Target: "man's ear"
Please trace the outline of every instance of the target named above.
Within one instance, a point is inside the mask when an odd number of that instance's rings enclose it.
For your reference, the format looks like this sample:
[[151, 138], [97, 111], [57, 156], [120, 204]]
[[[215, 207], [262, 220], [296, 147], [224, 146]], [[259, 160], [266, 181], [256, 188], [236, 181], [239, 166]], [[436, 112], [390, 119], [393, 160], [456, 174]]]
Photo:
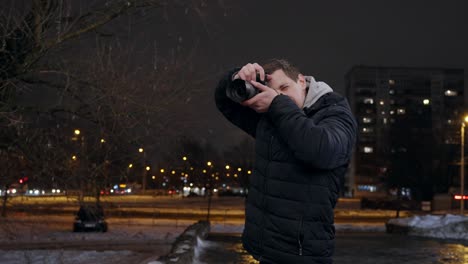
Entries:
[[300, 74], [298, 76], [298, 82], [304, 90], [307, 86], [307, 85], [304, 75]]

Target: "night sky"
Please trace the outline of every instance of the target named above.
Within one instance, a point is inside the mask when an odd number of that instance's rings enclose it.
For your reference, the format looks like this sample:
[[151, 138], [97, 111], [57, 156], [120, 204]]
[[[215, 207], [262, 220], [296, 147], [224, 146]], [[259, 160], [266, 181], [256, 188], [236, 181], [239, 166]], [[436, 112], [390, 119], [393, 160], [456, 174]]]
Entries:
[[225, 17], [208, 18], [207, 33], [201, 32], [202, 38], [197, 56], [205, 73], [209, 73], [210, 77], [202, 91], [196, 94], [181, 114], [200, 121], [192, 127], [195, 135], [217, 142], [221, 145], [233, 143], [232, 137], [239, 138], [243, 134], [225, 120], [217, 111], [214, 105], [212, 91], [222, 73], [234, 66], [240, 66], [248, 62], [260, 62], [271, 57], [288, 59], [297, 65], [304, 74], [311, 75], [329, 84], [338, 92], [344, 94], [344, 76], [353, 65], [462, 68], [468, 69], [468, 1], [441, 1], [431, 0], [403, 1], [377, 1], [373, 0], [353, 1], [242, 1], [232, 1]]
[[[175, 138], [181, 135], [195, 136], [203, 142], [212, 142], [221, 150], [240, 141], [245, 134], [225, 120], [215, 107], [213, 91], [221, 75], [231, 68], [251, 62], [261, 62], [271, 58], [285, 58], [296, 64], [305, 75], [313, 75], [316, 79], [327, 82], [338, 93], [344, 94], [344, 76], [354, 65], [459, 68], [468, 69], [468, 1], [462, 0], [406, 0], [314, 1], [221, 0], [217, 1], [200, 1], [205, 3], [185, 10], [179, 7], [146, 11], [135, 16], [122, 18], [101, 29], [99, 33], [114, 32], [121, 43], [128, 46], [127, 50], [135, 66], [152, 70], [156, 46], [158, 50], [157, 58], [169, 58], [176, 45], [192, 72], [188, 77], [186, 91], [178, 104], [170, 107], [172, 121], [169, 135]], [[89, 44], [71, 45], [68, 52], [79, 54], [80, 59], [86, 60], [87, 56], [96, 56], [89, 48], [95, 41], [95, 36], [89, 34], [80, 41]], [[171, 142], [165, 138], [156, 141], [159, 133], [155, 132], [155, 148], [161, 149], [157, 142]]]

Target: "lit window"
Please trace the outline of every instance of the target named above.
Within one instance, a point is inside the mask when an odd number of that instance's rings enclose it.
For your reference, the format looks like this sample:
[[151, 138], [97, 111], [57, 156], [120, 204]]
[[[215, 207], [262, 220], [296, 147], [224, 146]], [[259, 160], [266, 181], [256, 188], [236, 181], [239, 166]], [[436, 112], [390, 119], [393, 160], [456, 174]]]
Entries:
[[429, 105], [430, 104], [430, 100], [428, 99], [424, 99], [423, 102], [424, 105]]
[[385, 115], [385, 111], [382, 111], [381, 114], [384, 115]]
[[363, 123], [371, 123], [372, 121], [372, 119], [368, 117], [363, 117], [362, 119]]
[[398, 109], [397, 110], [397, 114], [402, 115], [406, 113], [405, 109], [404, 108], [400, 108]]
[[371, 98], [366, 98], [363, 100], [364, 104], [374, 104], [374, 100]]
[[373, 128], [365, 127], [363, 127], [362, 130], [363, 133], [368, 133], [373, 132]]
[[447, 90], [444, 92], [445, 96], [457, 96], [458, 92], [457, 94], [457, 91], [451, 90]]
[[365, 146], [363, 149], [364, 153], [373, 153], [373, 148], [368, 146]]
[[384, 105], [384, 101], [382, 100], [378, 103], [380, 103], [380, 105]]
[[390, 115], [394, 115], [395, 111], [393, 110], [391, 110], [390, 113]]
[[447, 124], [452, 124], [453, 122], [453, 120], [449, 119], [448, 121], [447, 119]]
[[389, 85], [394, 85], [395, 84], [395, 80], [391, 79], [389, 80], [388, 81]]
[[389, 94], [393, 95], [394, 93], [395, 95], [395, 91], [392, 89], [390, 89], [389, 92]]
[[383, 118], [383, 123], [386, 124], [387, 124], [387, 118]]

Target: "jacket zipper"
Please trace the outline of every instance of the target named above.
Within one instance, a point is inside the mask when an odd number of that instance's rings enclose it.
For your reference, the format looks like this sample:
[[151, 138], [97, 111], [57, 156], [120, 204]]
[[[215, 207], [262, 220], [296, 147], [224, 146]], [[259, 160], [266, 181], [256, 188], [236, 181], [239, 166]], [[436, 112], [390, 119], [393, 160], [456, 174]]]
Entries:
[[303, 229], [303, 218], [301, 215], [300, 221], [298, 233], [298, 239], [299, 251], [299, 255], [302, 256], [303, 254], [303, 242], [304, 238]]

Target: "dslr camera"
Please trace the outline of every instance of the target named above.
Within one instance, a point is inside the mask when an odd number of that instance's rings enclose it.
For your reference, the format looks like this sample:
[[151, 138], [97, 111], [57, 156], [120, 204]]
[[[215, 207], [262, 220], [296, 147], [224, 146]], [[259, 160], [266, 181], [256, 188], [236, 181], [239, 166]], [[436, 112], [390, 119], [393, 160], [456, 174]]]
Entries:
[[[233, 81], [232, 81], [230, 85], [227, 86], [226, 93], [227, 97], [234, 101], [239, 103], [249, 99], [253, 97], [260, 92], [257, 88], [256, 88], [250, 83], [241, 79], [237, 79]], [[260, 75], [258, 73], [256, 76], [256, 82], [266, 85], [265, 81], [261, 81], [260, 79]]]

